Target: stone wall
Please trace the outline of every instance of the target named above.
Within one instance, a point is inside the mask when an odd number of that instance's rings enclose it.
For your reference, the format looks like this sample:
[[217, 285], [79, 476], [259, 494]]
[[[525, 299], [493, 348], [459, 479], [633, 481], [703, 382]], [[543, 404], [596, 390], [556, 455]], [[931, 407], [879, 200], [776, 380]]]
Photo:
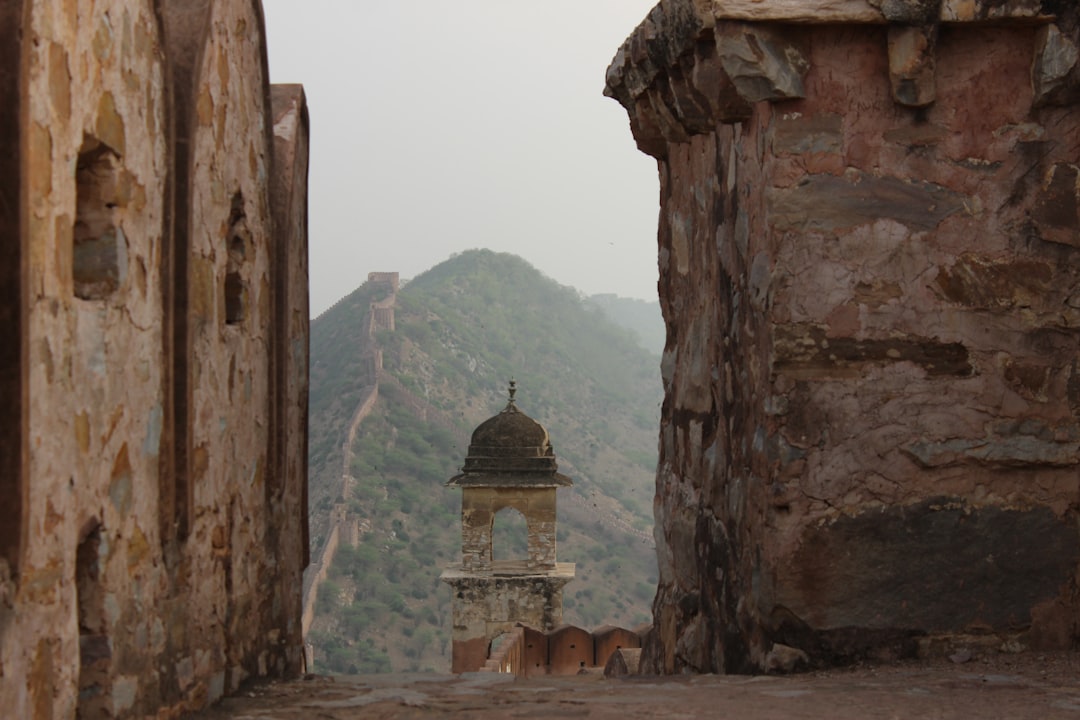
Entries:
[[[0, 242], [7, 302], [0, 320], [7, 335], [0, 373], [5, 412], [0, 422], [0, 451], [8, 469], [0, 486], [0, 704], [12, 717], [145, 717], [201, 707], [253, 675], [288, 676], [302, 671], [299, 588], [304, 563], [306, 417], [296, 405], [306, 402], [306, 109], [297, 90], [282, 113], [305, 119], [283, 130], [279, 152], [272, 147], [262, 10], [257, 2], [152, 2], [148, 0], [27, 0], [0, 11], [0, 43], [13, 61], [0, 70], [0, 146], [6, 169], [0, 188]], [[268, 203], [272, 176], [292, 201], [272, 218]], [[290, 438], [286, 447], [273, 447], [274, 437]]]
[[1078, 501], [1080, 272], [1078, 204], [1077, 19], [1072, 4], [1051, 2], [688, 2], [662, 2], [628, 40], [609, 67], [607, 93], [624, 105], [639, 148], [657, 158], [660, 176], [659, 289], [668, 335], [662, 366], [665, 386], [656, 504], [660, 580], [643, 667], [657, 671], [739, 672], [763, 669], [774, 645], [798, 646], [816, 664], [915, 654], [960, 638], [1033, 647], [1065, 647], [1080, 639]]
[[[298, 85], [273, 85], [271, 89], [274, 169], [271, 188], [271, 201], [277, 238], [274, 259], [277, 269], [274, 288], [275, 318], [273, 325], [274, 391], [272, 450], [277, 450], [276, 465], [267, 476], [267, 499], [274, 522], [269, 525], [269, 535], [283, 569], [293, 584], [293, 591], [279, 595], [285, 617], [293, 620], [300, 615], [301, 594], [294, 589], [310, 559], [307, 480], [308, 472], [308, 421], [310, 314], [308, 301], [307, 214], [307, 188], [309, 141], [309, 121], [303, 88]], [[304, 637], [302, 626], [289, 628], [289, 645]], [[298, 541], [302, 552], [294, 551]]]
[[523, 570], [507, 575], [471, 573], [455, 568], [445, 570], [440, 578], [452, 587], [453, 628], [452, 669], [454, 673], [477, 671], [482, 668], [488, 657], [492, 639], [511, 631], [520, 623], [547, 631], [562, 624], [562, 589], [574, 576], [574, 565], [570, 563], [558, 563], [555, 569], [545, 573], [525, 574]]
[[335, 521], [331, 523], [326, 541], [314, 561], [306, 569], [304, 579], [303, 605], [301, 622], [303, 635], [306, 641], [308, 632], [314, 620], [315, 608], [319, 588], [326, 579], [341, 538], [342, 522]]
[[616, 652], [623, 649], [640, 649], [642, 636], [637, 632], [612, 626], [605, 626], [593, 632], [567, 624], [546, 632], [520, 624], [492, 642], [490, 653], [480, 672], [512, 673], [519, 677], [547, 675], [575, 675], [585, 668], [604, 668]]

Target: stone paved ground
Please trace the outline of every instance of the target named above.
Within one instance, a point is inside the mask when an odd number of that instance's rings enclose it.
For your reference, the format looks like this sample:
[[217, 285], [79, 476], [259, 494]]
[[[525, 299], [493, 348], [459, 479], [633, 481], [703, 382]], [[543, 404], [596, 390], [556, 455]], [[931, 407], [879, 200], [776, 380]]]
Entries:
[[1002, 655], [955, 665], [946, 660], [784, 676], [693, 676], [607, 680], [599, 676], [549, 677], [517, 681], [507, 676], [476, 674], [459, 676], [421, 674], [323, 678], [253, 687], [191, 720], [266, 720], [425, 719], [452, 715], [456, 718], [587, 718], [602, 720], [620, 718], [718, 718], [862, 720], [868, 718], [988, 719], [993, 718], [1080, 718], [1080, 654]]

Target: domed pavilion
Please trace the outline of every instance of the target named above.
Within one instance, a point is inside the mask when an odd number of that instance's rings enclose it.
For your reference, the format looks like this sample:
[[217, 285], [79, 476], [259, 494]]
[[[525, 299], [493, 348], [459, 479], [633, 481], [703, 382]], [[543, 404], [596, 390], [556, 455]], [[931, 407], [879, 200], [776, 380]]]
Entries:
[[[479, 670], [487, 658], [491, 641], [519, 623], [547, 632], [562, 623], [562, 588], [575, 576], [574, 564], [556, 562], [556, 490], [573, 485], [571, 480], [558, 472], [555, 455], [546, 429], [515, 406], [516, 383], [511, 380], [508, 403], [500, 413], [480, 424], [474, 431], [462, 471], [445, 484], [462, 489], [462, 565], [445, 569], [441, 578], [453, 588], [453, 673]], [[496, 515], [503, 511], [520, 511], [527, 525], [527, 551], [525, 560], [494, 560], [493, 531]]]

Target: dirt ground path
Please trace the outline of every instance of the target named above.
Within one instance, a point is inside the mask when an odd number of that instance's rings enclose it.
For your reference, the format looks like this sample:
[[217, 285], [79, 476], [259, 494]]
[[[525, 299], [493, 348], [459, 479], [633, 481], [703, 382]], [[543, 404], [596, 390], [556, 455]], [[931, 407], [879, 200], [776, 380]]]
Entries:
[[986, 719], [997, 718], [1080, 718], [1080, 653], [1014, 655], [999, 655], [955, 665], [947, 660], [857, 668], [788, 676], [684, 676], [669, 678], [641, 677], [608, 680], [600, 676], [546, 677], [518, 680], [504, 675], [482, 674], [461, 675], [405, 674], [310, 679], [251, 687], [211, 710], [194, 716], [192, 720], [305, 720], [467, 718], [585, 718], [601, 720], [631, 718], [722, 718], [863, 720], [867, 718]]

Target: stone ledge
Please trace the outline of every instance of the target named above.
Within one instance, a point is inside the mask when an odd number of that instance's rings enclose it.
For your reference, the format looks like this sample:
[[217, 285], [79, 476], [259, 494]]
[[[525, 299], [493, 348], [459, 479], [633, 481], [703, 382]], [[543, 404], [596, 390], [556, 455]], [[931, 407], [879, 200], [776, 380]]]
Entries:
[[557, 562], [555, 568], [546, 570], [530, 570], [523, 566], [514, 568], [508, 567], [502, 572], [503, 568], [496, 567], [492, 572], [472, 572], [456, 566], [444, 569], [440, 579], [444, 582], [450, 583], [470, 581], [486, 582], [497, 581], [502, 582], [516, 578], [529, 579], [545, 578], [570, 580], [575, 577], [576, 563]]
[[[754, 102], [774, 102], [805, 97], [801, 79], [808, 69], [799, 42], [791, 36], [792, 25], [889, 25], [888, 49], [894, 101], [901, 105], [919, 109], [934, 103], [938, 24], [991, 23], [1023, 23], [1049, 25], [1057, 20], [1052, 0], [752, 0], [661, 0], [618, 50], [606, 72], [605, 95], [616, 99], [628, 112], [634, 137], [642, 151], [657, 158], [666, 157], [667, 144], [686, 142], [692, 135], [709, 132], [716, 123], [740, 122], [750, 116]], [[1036, 104], [1071, 104], [1080, 84], [1076, 48], [1070, 39], [1052, 27], [1040, 42], [1034, 61], [1033, 81], [1036, 87]]]

